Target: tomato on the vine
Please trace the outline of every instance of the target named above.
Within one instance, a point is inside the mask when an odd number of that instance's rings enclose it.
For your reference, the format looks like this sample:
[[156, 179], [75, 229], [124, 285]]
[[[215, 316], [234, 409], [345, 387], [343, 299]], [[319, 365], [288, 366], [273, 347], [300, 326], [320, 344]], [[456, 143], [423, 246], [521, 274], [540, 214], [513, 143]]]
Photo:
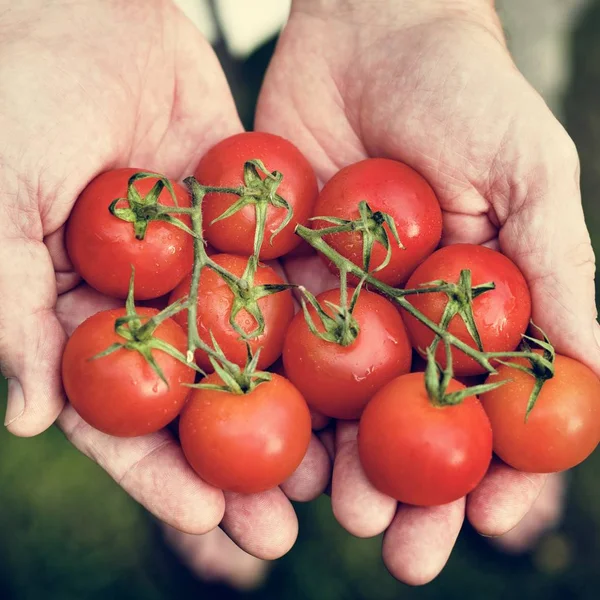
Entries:
[[[410, 289], [442, 280], [448, 283], [458, 283], [461, 270], [470, 270], [472, 286], [491, 282], [495, 283], [495, 289], [484, 292], [473, 300], [472, 309], [474, 320], [485, 352], [512, 351], [520, 344], [522, 334], [526, 331], [531, 316], [531, 299], [526, 280], [514, 263], [500, 253], [487, 247], [470, 244], [456, 244], [439, 249], [424, 261], [414, 272], [405, 286]], [[434, 323], [440, 323], [449, 298], [444, 291], [408, 296], [407, 300]], [[425, 325], [403, 310], [407, 328], [413, 347], [423, 352], [434, 340], [434, 333]], [[461, 351], [453, 347], [453, 366], [455, 375], [466, 376], [484, 373], [485, 369]], [[448, 324], [448, 331], [473, 348], [477, 347], [460, 315], [456, 314]], [[436, 357], [440, 363], [445, 364], [445, 353], [442, 343], [437, 348]]]
[[[247, 494], [268, 490], [282, 483], [295, 471], [306, 453], [311, 438], [311, 419], [307, 405], [299, 391], [287, 379], [272, 373], [270, 381], [260, 383], [250, 392], [242, 394], [210, 389], [194, 389], [180, 417], [179, 429], [182, 448], [189, 463], [202, 479], [214, 486], [223, 490]], [[217, 374], [211, 374], [202, 383], [215, 384], [222, 383]]]
[[[143, 239], [137, 239], [133, 223], [121, 219], [109, 212], [109, 207], [114, 200], [127, 197], [129, 179], [141, 169], [123, 168], [105, 172], [96, 177], [84, 190], [75, 203], [67, 224], [66, 233], [66, 247], [75, 271], [89, 284], [100, 292], [113, 297], [126, 298], [133, 265], [136, 276], [135, 299], [149, 299], [159, 297], [171, 291], [193, 267], [193, 239], [188, 233], [170, 223], [159, 220], [151, 220], [148, 224]], [[189, 208], [192, 204], [186, 190], [176, 183], [172, 183], [178, 206], [182, 208]], [[148, 177], [135, 182], [134, 186], [142, 197], [146, 196], [157, 182], [157, 178]], [[162, 189], [157, 201], [163, 206], [174, 206], [174, 201], [167, 189]], [[188, 216], [174, 215], [179, 217], [186, 226], [190, 227], [190, 220]], [[123, 200], [117, 204], [117, 208], [123, 208], [127, 204]]]
[[[374, 274], [376, 278], [390, 285], [399, 285], [405, 282], [418, 264], [434, 251], [440, 241], [442, 230], [442, 217], [440, 205], [431, 187], [423, 177], [406, 164], [383, 158], [370, 158], [343, 168], [329, 180], [320, 193], [314, 212], [315, 216], [332, 217], [348, 220], [355, 220], [359, 218], [358, 203], [365, 200], [373, 212], [380, 211], [391, 216], [394, 220], [400, 241], [405, 248], [400, 248], [394, 239], [388, 225], [384, 225], [391, 245], [391, 258], [388, 265]], [[352, 231], [325, 236], [325, 241], [340, 254], [362, 268], [363, 264], [363, 239], [360, 231]], [[382, 264], [386, 256], [386, 250], [379, 242], [373, 245], [370, 270]], [[322, 229], [333, 225], [321, 220], [315, 220], [312, 228]], [[328, 261], [329, 268], [335, 272], [338, 268]]]
[[[544, 382], [540, 393], [526, 420], [526, 408], [536, 380], [529, 374], [510, 366], [498, 365], [496, 374], [489, 376], [488, 382], [508, 380], [503, 386], [482, 395], [481, 400], [492, 426], [494, 442], [494, 451], [504, 462], [517, 469], [528, 472], [556, 472], [571, 468], [583, 461], [593, 452], [600, 440], [600, 381], [588, 367], [577, 361], [557, 354], [554, 363], [555, 372], [554, 377]], [[519, 358], [511, 361], [524, 366], [530, 366], [527, 360]]]
[[[374, 393], [395, 377], [410, 370], [412, 352], [400, 313], [391, 302], [379, 295], [362, 289], [352, 313], [360, 329], [356, 338], [350, 345], [344, 346], [319, 338], [310, 331], [302, 310], [296, 314], [289, 327], [284, 343], [283, 356], [286, 374], [303, 395], [311, 408], [327, 416], [342, 419], [357, 419]], [[333, 314], [327, 303], [340, 304], [340, 289], [333, 289], [318, 295], [317, 300], [327, 314]], [[323, 332], [324, 328], [319, 321], [314, 308], [309, 305], [309, 311], [318, 330]]]
[[[200, 338], [211, 347], [211, 332], [228, 359], [239, 366], [245, 365], [247, 357], [246, 344], [230, 323], [230, 316], [235, 296], [223, 277], [207, 266], [201, 270], [198, 290], [197, 325]], [[294, 313], [293, 301], [289, 289], [261, 298], [257, 301], [265, 322], [264, 333], [247, 341], [254, 354], [261, 347], [258, 369], [266, 368], [281, 355], [285, 334]], [[228, 254], [212, 255], [213, 260], [224, 269], [237, 277], [242, 277], [248, 263], [249, 258]], [[259, 264], [254, 280], [256, 286], [268, 284], [283, 284], [284, 282], [270, 266]], [[236, 322], [248, 335], [257, 328], [256, 320], [243, 309], [236, 317]], [[190, 274], [176, 288], [169, 299], [170, 303], [189, 294], [191, 282]], [[206, 353], [201, 350], [196, 350], [196, 362], [204, 371], [211, 372], [213, 368]], [[188, 323], [188, 311], [181, 311], [173, 317], [186, 331]]]
[[[367, 405], [360, 420], [358, 436], [358, 448], [360, 461], [368, 478], [377, 489], [401, 502], [423, 506], [441, 505], [463, 497], [475, 488], [486, 473], [492, 454], [492, 430], [486, 414], [477, 398], [471, 395], [455, 405], [438, 406], [431, 401], [426, 390], [423, 373], [410, 373], [396, 378], [379, 391]], [[459, 382], [451, 380], [447, 390], [451, 393], [465, 388]]]
[[[190, 389], [183, 384], [193, 383], [195, 374], [192, 369], [164, 351], [152, 348], [151, 353], [164, 375], [168, 387], [139, 351], [121, 348], [105, 356], [94, 358], [115, 343], [123, 343], [124, 339], [115, 332], [115, 320], [126, 315], [126, 310], [122, 308], [99, 312], [85, 320], [74, 332], [68, 341], [62, 359], [62, 380], [69, 401], [84, 420], [97, 429], [111, 435], [123, 437], [140, 436], [160, 430], [175, 418], [182, 408]], [[154, 333], [155, 337], [169, 344], [181, 353], [185, 353], [187, 344], [186, 336], [180, 326], [171, 319], [167, 319], [158, 326]], [[137, 312], [143, 323], [159, 312], [153, 308], [138, 308]]]
[[[283, 208], [268, 206], [265, 233], [259, 256], [261, 260], [273, 259], [285, 255], [302, 241], [293, 232], [298, 223], [306, 225], [312, 213], [318, 191], [316, 177], [310, 163], [292, 143], [278, 136], [263, 132], [245, 132], [226, 138], [207, 152], [201, 160], [195, 172], [195, 177], [202, 185], [234, 188], [244, 185], [244, 164], [251, 159], [259, 159], [269, 172], [279, 171], [284, 176], [276, 191], [293, 209], [293, 219], [271, 240], [271, 236], [286, 219], [287, 211]], [[206, 240], [221, 252], [250, 256], [253, 252], [253, 243], [256, 225], [255, 208], [251, 203], [224, 220], [212, 223], [240, 199], [235, 194], [208, 193], [203, 201], [203, 215]]]

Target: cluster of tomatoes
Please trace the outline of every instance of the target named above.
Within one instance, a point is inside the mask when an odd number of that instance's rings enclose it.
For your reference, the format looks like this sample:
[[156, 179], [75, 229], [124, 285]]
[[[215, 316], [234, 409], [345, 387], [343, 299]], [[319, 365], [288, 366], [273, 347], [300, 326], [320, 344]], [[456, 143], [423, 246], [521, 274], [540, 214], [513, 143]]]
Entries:
[[[546, 336], [528, 337], [531, 303], [527, 282], [516, 266], [503, 254], [483, 246], [459, 244], [437, 249], [442, 235], [442, 214], [437, 198], [424, 178], [405, 164], [386, 159], [368, 159], [341, 169], [319, 192], [315, 175], [307, 159], [288, 140], [257, 132], [239, 134], [217, 144], [201, 160], [186, 189], [160, 175], [132, 169], [111, 170], [96, 177], [78, 198], [67, 226], [66, 244], [75, 269], [88, 284], [108, 296], [124, 299], [124, 307], [95, 314], [78, 326], [65, 348], [62, 371], [64, 386], [72, 405], [89, 424], [112, 436], [139, 436], [160, 430], [179, 417], [179, 437], [186, 459], [204, 481], [224, 490], [250, 494], [278, 486], [294, 472], [306, 454], [311, 434], [311, 411], [336, 419], [360, 419], [358, 449], [365, 473], [376, 488], [400, 501], [417, 505], [443, 504], [468, 494], [486, 474], [493, 451], [506, 463], [525, 472], [549, 472], [567, 469], [587, 458], [600, 439], [600, 382], [585, 365], [555, 353]], [[312, 245], [339, 279], [339, 286], [318, 295], [286, 282], [271, 260], [308, 251]]]

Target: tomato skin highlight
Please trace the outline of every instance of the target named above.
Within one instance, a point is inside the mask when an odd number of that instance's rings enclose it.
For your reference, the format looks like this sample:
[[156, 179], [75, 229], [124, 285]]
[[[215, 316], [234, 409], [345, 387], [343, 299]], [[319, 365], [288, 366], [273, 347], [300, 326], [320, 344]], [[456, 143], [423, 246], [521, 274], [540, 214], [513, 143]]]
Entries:
[[[486, 414], [476, 397], [467, 397], [461, 404], [441, 407], [433, 405], [427, 395], [423, 373], [410, 373], [396, 378], [377, 393], [367, 405], [360, 420], [358, 436], [358, 448], [360, 460], [367, 477], [377, 489], [401, 502], [421, 506], [431, 506], [449, 503], [466, 495], [476, 487], [487, 471], [492, 456], [492, 430]], [[447, 391], [457, 391], [465, 387], [452, 379]]]
[[[125, 315], [125, 308], [99, 312], [85, 320], [73, 333], [66, 345], [62, 360], [62, 378], [65, 391], [72, 405], [82, 418], [93, 427], [110, 435], [122, 437], [133, 437], [155, 432], [163, 428], [180, 413], [190, 389], [182, 384], [194, 383], [195, 374], [193, 370], [169, 355], [159, 350], [151, 350], [169, 383], [168, 388], [137, 350], [120, 349], [104, 357], [89, 360], [113, 344], [126, 341], [114, 332], [114, 320]], [[170, 344], [185, 354], [187, 342], [184, 332], [171, 318], [158, 325], [154, 335]], [[137, 312], [144, 322], [159, 312], [153, 308], [138, 308]]]
[[[289, 327], [284, 344], [283, 355], [285, 370], [288, 377], [304, 396], [310, 408], [330, 417], [341, 419], [358, 419], [364, 407], [376, 391], [398, 375], [409, 372], [411, 363], [411, 348], [402, 319], [395, 306], [381, 296], [363, 289], [360, 293], [353, 315], [361, 330], [353, 343], [345, 347], [321, 339], [311, 333], [301, 310], [296, 314]], [[333, 289], [319, 295], [317, 299], [327, 313], [332, 314], [325, 302], [340, 303], [340, 289]], [[320, 332], [324, 329], [311, 306], [309, 311]], [[351, 296], [353, 289], [347, 292]]]
[[[292, 143], [278, 136], [263, 132], [244, 132], [221, 141], [206, 153], [196, 168], [195, 177], [201, 184], [219, 187], [238, 187], [244, 184], [243, 171], [245, 162], [251, 159], [260, 159], [269, 171], [279, 171], [284, 175], [277, 191], [293, 208], [293, 219], [270, 243], [271, 236], [285, 219], [287, 210], [268, 206], [265, 233], [259, 256], [262, 261], [281, 257], [300, 244], [301, 239], [293, 233], [297, 223], [307, 225], [315, 204], [318, 192], [316, 176], [309, 162]], [[211, 223], [239, 199], [236, 195], [209, 193], [203, 199], [203, 215], [206, 239], [215, 248], [222, 252], [248, 256], [253, 253], [253, 243], [256, 224], [254, 205], [246, 206], [233, 216], [213, 224]]]
[[[500, 253], [487, 247], [470, 244], [456, 244], [439, 249], [423, 262], [412, 275], [405, 286], [410, 289], [438, 280], [457, 283], [462, 269], [471, 269], [472, 286], [494, 281], [496, 289], [487, 291], [473, 300], [474, 318], [485, 352], [513, 351], [519, 344], [528, 326], [531, 314], [531, 297], [524, 277], [514, 263]], [[440, 322], [449, 297], [444, 293], [429, 293], [405, 297], [409, 302], [422, 313], [436, 323]], [[403, 317], [414, 349], [421, 351], [431, 345], [435, 335], [430, 329], [403, 310]], [[456, 376], [470, 376], [485, 373], [485, 369], [461, 351], [453, 348], [453, 369]], [[459, 315], [455, 315], [447, 328], [452, 334], [472, 347], [476, 346]], [[436, 359], [445, 366], [445, 351], [441, 343], [436, 352]]]
[[[383, 158], [370, 158], [343, 168], [331, 178], [321, 191], [315, 209], [315, 217], [327, 216], [351, 220], [359, 218], [358, 203], [365, 199], [373, 211], [380, 211], [390, 214], [393, 218], [404, 249], [399, 248], [387, 226], [387, 230], [392, 250], [390, 263], [383, 269], [374, 274], [376, 278], [390, 285], [402, 285], [418, 265], [437, 248], [442, 235], [442, 215], [440, 205], [431, 187], [423, 177], [406, 164]], [[363, 264], [362, 236], [358, 231], [328, 235], [324, 238], [327, 243], [343, 256], [362, 268]], [[371, 270], [382, 263], [387, 251], [377, 242], [372, 249]], [[332, 226], [325, 221], [317, 220], [313, 222], [314, 230]], [[337, 272], [337, 267], [332, 262], [325, 260], [332, 272]]]
[[[230, 324], [229, 319], [234, 298], [233, 293], [224, 280], [210, 268], [206, 267], [201, 271], [198, 293], [197, 323], [199, 335], [208, 345], [212, 345], [210, 331], [229, 360], [240, 366], [244, 366], [247, 358], [246, 345]], [[261, 347], [258, 369], [268, 368], [281, 354], [286, 330], [294, 314], [293, 300], [289, 289], [257, 300], [265, 321], [265, 331], [259, 336], [248, 341], [253, 354]], [[228, 254], [212, 255], [212, 260], [237, 277], [243, 276], [249, 258]], [[270, 284], [280, 284], [285, 283], [271, 267], [260, 264], [254, 279], [255, 285]], [[169, 299], [169, 304], [189, 294], [191, 279], [191, 273], [176, 288]], [[236, 321], [247, 333], [251, 333], [257, 325], [254, 319], [243, 310], [238, 315]], [[195, 355], [198, 366], [207, 372], [212, 372], [213, 368], [205, 352], [197, 350]], [[188, 318], [188, 311], [181, 311], [173, 317], [187, 332]]]
[[[489, 377], [489, 382], [507, 379], [511, 380], [503, 386], [482, 395], [481, 400], [491, 422], [494, 436], [494, 451], [504, 462], [521, 471], [536, 473], [547, 473], [565, 470], [573, 467], [585, 460], [594, 450], [600, 441], [600, 381], [588, 367], [568, 357], [556, 355], [554, 377], [544, 383], [535, 405], [525, 422], [526, 407], [535, 382], [533, 377], [515, 368], [499, 365], [496, 374]], [[530, 362], [522, 358], [512, 361], [530, 367]]]
[[[143, 241], [136, 239], [133, 224], [113, 216], [109, 211], [109, 206], [114, 199], [126, 197], [129, 178], [143, 169], [124, 168], [105, 172], [96, 177], [84, 190], [75, 204], [67, 224], [65, 239], [68, 253], [76, 272], [90, 285], [100, 292], [116, 298], [127, 297], [132, 265], [135, 269], [135, 299], [141, 300], [159, 297], [171, 291], [193, 267], [193, 240], [189, 234], [170, 224], [159, 221], [150, 221]], [[191, 207], [191, 201], [187, 191], [177, 183], [172, 182], [179, 207]], [[150, 178], [137, 181], [134, 185], [144, 197], [156, 183], [157, 179]], [[159, 197], [159, 203], [168, 206], [175, 205], [167, 189], [163, 189]], [[192, 224], [187, 216], [179, 216], [189, 228]]]
[[[252, 392], [240, 396], [227, 392], [202, 389], [194, 389], [182, 413], [179, 424], [180, 439], [184, 453], [189, 463], [203, 480], [222, 490], [248, 494], [265, 491], [282, 483], [295, 471], [307, 451], [311, 435], [311, 419], [307, 405], [299, 391], [286, 379], [273, 373], [271, 381], [259, 384]], [[215, 373], [205, 378], [204, 383], [222, 383]]]

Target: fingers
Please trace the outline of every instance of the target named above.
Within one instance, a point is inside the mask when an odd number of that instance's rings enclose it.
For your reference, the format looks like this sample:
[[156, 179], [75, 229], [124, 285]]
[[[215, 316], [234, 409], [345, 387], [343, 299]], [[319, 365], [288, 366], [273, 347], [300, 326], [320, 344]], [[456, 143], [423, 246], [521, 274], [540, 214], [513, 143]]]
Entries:
[[188, 533], [199, 534], [209, 531], [218, 525], [224, 513], [224, 498], [222, 492], [201, 480], [189, 466], [178, 443], [166, 430], [153, 434], [136, 438], [119, 438], [107, 435], [96, 430], [83, 421], [71, 406], [67, 405], [59, 419], [58, 424], [72, 444], [87, 456], [99, 464], [121, 487], [155, 516], [175, 528]]
[[64, 403], [59, 367], [60, 359], [66, 339], [66, 335], [54, 312], [56, 297], [56, 286], [52, 262], [43, 242], [28, 238], [17, 226], [11, 226], [10, 218], [5, 221], [2, 214], [3, 229], [0, 241], [0, 368], [9, 381], [9, 390], [5, 423], [8, 430], [18, 436], [32, 436], [40, 433], [50, 426], [61, 412]]
[[527, 551], [536, 543], [543, 534], [557, 525], [561, 519], [564, 507], [564, 499], [566, 487], [565, 473], [553, 473], [548, 476], [538, 497], [532, 507], [519, 524], [505, 534], [492, 539], [494, 545], [507, 552], [516, 553]]
[[310, 411], [311, 419], [311, 426], [314, 431], [319, 431], [323, 429], [330, 423], [331, 419], [328, 417], [318, 412], [311, 409]]
[[318, 432], [317, 435], [319, 439], [323, 445], [331, 461], [333, 461], [335, 457], [335, 427], [336, 426], [332, 425]]
[[56, 310], [56, 314], [66, 333], [70, 336], [80, 323], [97, 312], [123, 306], [123, 301], [118, 299], [107, 297], [85, 284], [79, 286], [70, 292], [63, 295], [58, 299]]
[[298, 523], [296, 515], [290, 502], [279, 488], [256, 494], [247, 495], [225, 492], [226, 508], [221, 527], [238, 546], [255, 557], [267, 560], [274, 560], [286, 554], [294, 544], [298, 534]]
[[464, 498], [445, 505], [432, 507], [423, 507], [400, 505], [394, 519], [384, 535], [382, 554], [387, 568], [394, 577], [410, 585], [423, 585], [434, 579], [442, 570], [450, 555], [463, 523], [464, 517], [465, 502]]
[[443, 233], [441, 243], [444, 246], [459, 243], [464, 243], [484, 245], [497, 238], [498, 232], [486, 213], [472, 215], [461, 213], [443, 212]]
[[316, 253], [309, 256], [291, 257], [284, 260], [283, 265], [288, 280], [293, 283], [303, 286], [315, 295], [327, 290], [339, 287], [339, 281], [338, 277], [331, 273], [320, 257]]
[[326, 449], [316, 436], [313, 434], [306, 454], [302, 462], [291, 477], [281, 484], [281, 489], [290, 500], [304, 502], [312, 500], [318, 497], [326, 488], [330, 478], [330, 460]]
[[269, 564], [248, 554], [235, 545], [219, 527], [203, 535], [197, 535], [187, 534], [167, 526], [164, 531], [166, 541], [175, 551], [190, 570], [204, 581], [221, 581], [237, 589], [248, 590], [257, 588], [265, 578]]
[[74, 272], [71, 261], [68, 256], [64, 242], [64, 233], [65, 227], [63, 226], [56, 231], [45, 237], [44, 242], [51, 258], [54, 268], [56, 281], [57, 293], [60, 295], [74, 288], [80, 282], [80, 277]]
[[358, 537], [370, 537], [380, 534], [390, 525], [396, 511], [396, 501], [376, 490], [367, 479], [360, 463], [356, 438], [358, 429], [358, 423], [338, 421], [336, 435], [336, 454], [334, 464], [331, 495], [333, 512], [336, 518], [343, 527], [352, 534]]
[[474, 491], [468, 496], [466, 515], [473, 526], [480, 534], [488, 536], [498, 536], [507, 532], [517, 525], [529, 510], [539, 495], [548, 475], [542, 474], [530, 474], [517, 471], [499, 461], [493, 461], [484, 479]]

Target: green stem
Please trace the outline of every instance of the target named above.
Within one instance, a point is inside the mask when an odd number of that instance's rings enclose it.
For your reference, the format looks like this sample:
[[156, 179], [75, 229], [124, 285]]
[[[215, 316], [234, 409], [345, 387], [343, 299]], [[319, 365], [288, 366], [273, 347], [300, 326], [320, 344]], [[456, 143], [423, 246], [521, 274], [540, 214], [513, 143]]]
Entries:
[[[240, 196], [244, 195], [245, 187], [241, 186], [234, 188], [224, 187], [206, 186], [199, 184], [196, 180], [196, 186], [204, 191], [204, 195], [211, 193], [234, 194]], [[189, 178], [185, 182], [190, 180], [193, 178]]]
[[[248, 345], [248, 361], [244, 369], [228, 360], [212, 335], [213, 348], [205, 343], [201, 338], [198, 331], [197, 317], [198, 294], [201, 271], [205, 266], [211, 268], [227, 281], [233, 281], [244, 287], [248, 287], [248, 281], [236, 277], [224, 269], [209, 257], [204, 246], [203, 235], [202, 202], [205, 196], [212, 189], [201, 185], [192, 177], [184, 181], [191, 191], [193, 210], [191, 214], [192, 230], [194, 234], [194, 261], [187, 305], [188, 313], [188, 339], [187, 362], [193, 363], [195, 351], [200, 350], [207, 354], [214, 369], [224, 382], [223, 386], [211, 385], [211, 389], [219, 389], [239, 394], [250, 392], [257, 385], [269, 379], [269, 375], [256, 370], [258, 353], [252, 358]], [[222, 192], [222, 187], [216, 190]]]
[[176, 314], [187, 308], [187, 300], [182, 298], [167, 307], [151, 318], [142, 326], [138, 329], [138, 335], [140, 339], [151, 336], [159, 325]]
[[189, 178], [184, 181], [189, 187], [192, 195], [192, 201], [193, 211], [191, 215], [192, 230], [196, 234], [193, 239], [194, 259], [188, 303], [188, 345], [187, 358], [188, 362], [192, 362], [194, 358], [194, 353], [195, 349], [205, 345], [200, 338], [197, 327], [197, 308], [198, 290], [201, 271], [206, 264], [209, 258], [206, 252], [202, 236], [203, 230], [201, 205], [206, 192], [204, 188], [193, 178]]
[[430, 329], [443, 340], [448, 342], [474, 360], [489, 372], [494, 374], [495, 370], [485, 353], [479, 351], [456, 337], [428, 318], [404, 298], [404, 291], [392, 287], [380, 281], [343, 257], [323, 240], [321, 236], [321, 230], [312, 230], [299, 224], [296, 229], [296, 233], [310, 245], [339, 267], [343, 265], [349, 273], [360, 279], [364, 279], [367, 284], [387, 296]]

